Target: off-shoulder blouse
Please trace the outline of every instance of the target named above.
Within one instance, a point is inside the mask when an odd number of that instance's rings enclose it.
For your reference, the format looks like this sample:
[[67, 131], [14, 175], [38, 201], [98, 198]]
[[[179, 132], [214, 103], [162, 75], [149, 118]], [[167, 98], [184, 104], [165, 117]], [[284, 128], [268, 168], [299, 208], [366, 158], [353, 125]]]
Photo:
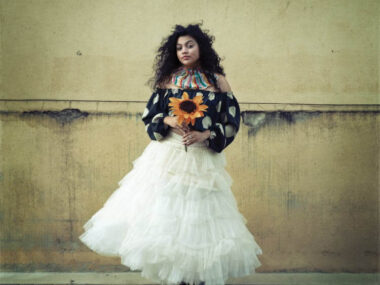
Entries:
[[208, 106], [203, 117], [196, 118], [194, 126], [188, 125], [194, 130], [201, 131], [210, 130], [210, 136], [205, 142], [208, 147], [219, 153], [229, 145], [234, 139], [239, 129], [240, 123], [240, 108], [237, 100], [232, 92], [218, 92], [205, 90], [195, 89], [156, 88], [153, 92], [149, 100], [143, 113], [142, 117], [147, 133], [152, 140], [158, 141], [164, 138], [168, 133], [170, 127], [163, 122], [165, 116], [174, 116], [168, 105], [170, 103], [169, 98], [174, 97], [181, 98], [185, 91], [191, 99], [198, 95], [202, 95], [204, 104]]

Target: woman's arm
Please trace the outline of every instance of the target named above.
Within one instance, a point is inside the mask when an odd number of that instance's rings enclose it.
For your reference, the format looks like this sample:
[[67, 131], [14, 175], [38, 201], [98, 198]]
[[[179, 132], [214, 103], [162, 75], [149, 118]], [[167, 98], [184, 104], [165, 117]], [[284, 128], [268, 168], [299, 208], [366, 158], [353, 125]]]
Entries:
[[142, 115], [142, 119], [145, 125], [146, 130], [149, 136], [153, 140], [160, 140], [168, 134], [169, 128], [164, 122], [164, 118], [169, 115], [168, 114], [166, 109], [166, 105], [164, 99], [164, 94], [158, 91], [154, 91], [151, 96], [146, 106]]
[[220, 110], [218, 110], [219, 114], [219, 120], [209, 128], [211, 132], [207, 141], [209, 147], [217, 152], [220, 152], [228, 146], [234, 139], [239, 129], [240, 123], [240, 109], [238, 101], [234, 95], [228, 82], [224, 76], [220, 74], [217, 74], [217, 78], [219, 87], [221, 91], [226, 93], [223, 97]]

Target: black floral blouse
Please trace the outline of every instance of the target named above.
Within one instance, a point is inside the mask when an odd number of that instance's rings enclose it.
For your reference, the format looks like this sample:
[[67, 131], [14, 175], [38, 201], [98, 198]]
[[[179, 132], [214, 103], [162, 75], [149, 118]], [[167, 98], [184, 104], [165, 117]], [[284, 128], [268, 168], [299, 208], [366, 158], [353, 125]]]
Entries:
[[149, 136], [153, 140], [161, 140], [168, 134], [170, 127], [163, 122], [164, 117], [173, 115], [168, 105], [170, 103], [169, 98], [172, 97], [181, 98], [184, 91], [187, 92], [190, 99], [201, 94], [203, 97], [203, 103], [209, 107], [204, 112], [204, 116], [196, 119], [194, 126], [189, 125], [191, 129], [199, 131], [211, 130], [210, 137], [205, 141], [208, 147], [219, 153], [229, 145], [234, 139], [239, 129], [240, 123], [240, 110], [238, 102], [232, 92], [216, 92], [198, 89], [166, 89], [156, 88], [150, 98], [143, 113], [142, 118]]

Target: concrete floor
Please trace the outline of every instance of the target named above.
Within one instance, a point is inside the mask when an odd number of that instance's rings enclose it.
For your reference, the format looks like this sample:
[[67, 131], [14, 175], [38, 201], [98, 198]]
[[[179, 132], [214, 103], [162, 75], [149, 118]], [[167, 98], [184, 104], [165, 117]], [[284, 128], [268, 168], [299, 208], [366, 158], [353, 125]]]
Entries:
[[[131, 285], [143, 284], [147, 285], [160, 283], [155, 283], [141, 277], [139, 272], [117, 273], [66, 273], [42, 272], [28, 273], [0, 272], [0, 284], [90, 284], [101, 284], [105, 285], [114, 284], [126, 284]], [[334, 274], [326, 273], [256, 273], [256, 274], [240, 278], [235, 278], [230, 280], [225, 284], [255, 284], [259, 285], [263, 284], [267, 285], [284, 284], [311, 284], [315, 285], [319, 284], [344, 285], [358, 284], [362, 285], [373, 284], [380, 284], [380, 273], [362, 273], [358, 274], [348, 273], [338, 273]]]

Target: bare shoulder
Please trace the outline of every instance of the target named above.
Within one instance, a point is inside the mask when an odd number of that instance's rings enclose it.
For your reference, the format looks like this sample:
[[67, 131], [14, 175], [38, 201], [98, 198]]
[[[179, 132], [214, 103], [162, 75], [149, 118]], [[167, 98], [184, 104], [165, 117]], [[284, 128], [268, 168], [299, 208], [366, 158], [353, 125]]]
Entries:
[[231, 92], [232, 90], [226, 78], [226, 77], [221, 74], [217, 73], [214, 74], [217, 76], [217, 80], [219, 88], [221, 92]]

